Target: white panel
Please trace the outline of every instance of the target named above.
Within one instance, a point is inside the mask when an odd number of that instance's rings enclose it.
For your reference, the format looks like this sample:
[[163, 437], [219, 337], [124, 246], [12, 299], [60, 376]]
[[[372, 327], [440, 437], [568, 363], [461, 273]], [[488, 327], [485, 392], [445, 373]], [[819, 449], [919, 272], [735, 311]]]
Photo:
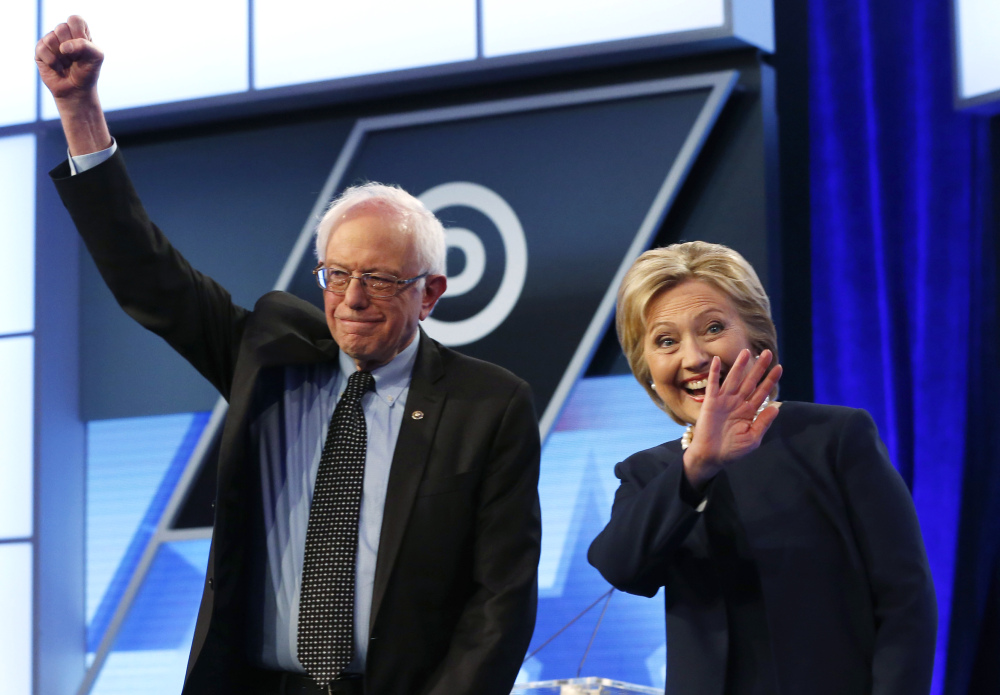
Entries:
[[957, 18], [960, 74], [961, 79], [960, 88], [962, 97], [968, 98], [1000, 90], [1000, 4], [995, 0], [955, 0]]
[[33, 121], [36, 117], [36, 96], [37, 72], [32, 59], [36, 42], [37, 6], [35, 0], [14, 0], [3, 5], [3, 17], [4, 37], [0, 44], [0, 93], [3, 97], [0, 101], [0, 126]]
[[2, 677], [2, 692], [14, 695], [31, 695], [32, 687], [32, 548], [30, 543], [0, 544], [0, 634], [0, 673]]
[[29, 336], [0, 339], [0, 442], [2, 446], [0, 453], [0, 538], [25, 538], [32, 535], [33, 483], [33, 363], [34, 339]]
[[724, 0], [589, 0], [585, 3], [578, 0], [482, 0], [483, 10], [484, 54], [488, 57], [516, 53], [721, 26], [724, 22]]
[[35, 221], [35, 159], [36, 155], [35, 136], [30, 134], [0, 138], [0, 231], [0, 298], [0, 335], [31, 332], [34, 326], [34, 271]]
[[[48, 31], [74, 13], [86, 18], [94, 40], [106, 55], [99, 86], [102, 104], [108, 110], [176, 101], [241, 91], [248, 88], [248, 13], [246, 0], [174, 0], [168, 5], [151, 2], [131, 2], [124, 0], [43, 0], [43, 28]], [[51, 98], [47, 93], [43, 100], [43, 114], [47, 119], [58, 116]]]
[[476, 0], [375, 0], [367, 2], [352, 0], [255, 0], [254, 5], [254, 61], [255, 87], [262, 88], [322, 80], [472, 59], [476, 58]]
[[773, 53], [775, 49], [774, 40], [774, 10], [772, 0], [732, 0], [731, 4], [733, 32], [735, 36], [756, 46], [768, 52]]

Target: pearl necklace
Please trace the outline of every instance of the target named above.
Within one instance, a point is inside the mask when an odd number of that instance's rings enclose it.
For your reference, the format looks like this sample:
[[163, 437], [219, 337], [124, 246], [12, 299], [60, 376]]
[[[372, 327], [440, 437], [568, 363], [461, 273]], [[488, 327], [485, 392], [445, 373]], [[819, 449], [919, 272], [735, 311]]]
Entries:
[[[687, 427], [681, 438], [681, 443], [682, 451], [687, 449], [690, 445], [693, 437], [694, 426], [693, 424], [687, 426]], [[757, 417], [770, 403], [770, 399], [768, 395], [758, 409], [754, 417], [754, 422]]]

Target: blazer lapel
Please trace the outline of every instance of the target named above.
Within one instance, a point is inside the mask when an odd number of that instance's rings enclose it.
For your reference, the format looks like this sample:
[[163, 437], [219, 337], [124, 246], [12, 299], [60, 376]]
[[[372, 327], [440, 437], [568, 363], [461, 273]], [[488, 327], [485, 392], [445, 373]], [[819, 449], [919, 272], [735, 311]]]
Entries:
[[[415, 363], [401, 427], [391, 465], [377, 557], [369, 627], [372, 631], [406, 530], [407, 524], [426, 465], [445, 399], [445, 392], [434, 385], [443, 375], [440, 353], [435, 343], [420, 330], [419, 352]], [[418, 412], [423, 415], [414, 418]]]

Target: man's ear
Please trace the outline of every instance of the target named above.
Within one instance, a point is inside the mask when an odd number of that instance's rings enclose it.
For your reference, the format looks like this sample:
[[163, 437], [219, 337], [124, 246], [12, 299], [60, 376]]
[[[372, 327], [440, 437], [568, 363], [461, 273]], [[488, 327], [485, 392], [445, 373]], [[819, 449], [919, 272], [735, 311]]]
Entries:
[[447, 289], [447, 278], [443, 275], [428, 275], [425, 279], [422, 294], [420, 320], [423, 320], [429, 316], [437, 302]]

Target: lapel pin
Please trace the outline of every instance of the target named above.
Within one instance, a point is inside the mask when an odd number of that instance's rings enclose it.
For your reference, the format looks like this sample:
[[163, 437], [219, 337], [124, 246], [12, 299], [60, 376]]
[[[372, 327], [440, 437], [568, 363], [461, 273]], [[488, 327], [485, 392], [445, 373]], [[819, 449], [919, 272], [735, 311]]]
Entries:
[[423, 411], [418, 410], [414, 410], [416, 411], [413, 411], [411, 416], [413, 420], [420, 420], [424, 418], [424, 414]]

